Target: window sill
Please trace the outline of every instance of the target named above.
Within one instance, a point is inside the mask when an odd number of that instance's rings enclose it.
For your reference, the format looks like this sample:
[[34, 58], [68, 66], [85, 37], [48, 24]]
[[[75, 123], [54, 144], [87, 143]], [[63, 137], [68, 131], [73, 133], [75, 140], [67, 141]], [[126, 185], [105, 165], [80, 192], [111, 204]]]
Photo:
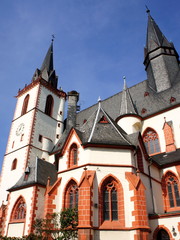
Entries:
[[121, 224], [123, 223], [121, 222], [117, 220], [118, 221], [104, 221], [99, 228], [100, 229], [119, 229], [125, 227]]

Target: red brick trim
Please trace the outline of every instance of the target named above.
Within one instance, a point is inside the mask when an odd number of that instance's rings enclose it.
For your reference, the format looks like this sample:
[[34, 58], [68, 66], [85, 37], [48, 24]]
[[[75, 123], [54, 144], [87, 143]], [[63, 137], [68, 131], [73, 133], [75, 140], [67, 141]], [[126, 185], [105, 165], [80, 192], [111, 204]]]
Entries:
[[131, 172], [126, 172], [125, 174], [127, 179], [129, 183], [129, 190], [133, 190], [134, 192], [134, 196], [131, 197], [131, 201], [134, 202], [134, 211], [132, 211], [132, 216], [136, 217], [135, 218], [135, 221], [132, 222], [132, 226], [135, 227], [145, 227], [149, 228], [148, 221], [148, 217], [146, 206], [145, 187], [142, 182], [139, 176], [136, 175]]
[[166, 152], [171, 152], [176, 150], [176, 148], [174, 138], [173, 130], [171, 126], [166, 122], [165, 121], [163, 128], [164, 134], [166, 145]]
[[[84, 171], [82, 174], [81, 179], [79, 185], [79, 191], [78, 210], [78, 228], [87, 228], [92, 227], [92, 221], [93, 213], [92, 209], [93, 205], [92, 199], [93, 197], [93, 193], [92, 189], [94, 177], [95, 175], [95, 171], [90, 171], [84, 170]], [[86, 238], [89, 239], [91, 238]], [[90, 235], [90, 232], [89, 233]]]
[[45, 194], [45, 205], [44, 212], [44, 216], [45, 218], [47, 214], [49, 214], [53, 213], [56, 209], [56, 203], [55, 205], [54, 201], [58, 193], [58, 189], [61, 183], [61, 178], [58, 178], [56, 182], [55, 182], [53, 186], [50, 186], [49, 183], [49, 178], [48, 181], [47, 186]]
[[35, 220], [36, 216], [36, 211], [38, 208], [37, 203], [38, 205], [38, 192], [41, 190], [37, 187], [39, 186], [34, 186], [33, 189], [31, 200], [31, 206], [29, 222], [31, 222], [28, 225], [28, 234], [32, 233], [34, 229], [33, 225], [34, 225]]
[[40, 84], [38, 85], [42, 84], [45, 87], [50, 91], [59, 97], [62, 97], [66, 99], [66, 93], [61, 90], [59, 90], [53, 87], [45, 80], [40, 77], [39, 78], [32, 82], [28, 85], [23, 88], [23, 89], [19, 91], [17, 97], [19, 97], [24, 94], [28, 92], [29, 90], [33, 88], [37, 85]]

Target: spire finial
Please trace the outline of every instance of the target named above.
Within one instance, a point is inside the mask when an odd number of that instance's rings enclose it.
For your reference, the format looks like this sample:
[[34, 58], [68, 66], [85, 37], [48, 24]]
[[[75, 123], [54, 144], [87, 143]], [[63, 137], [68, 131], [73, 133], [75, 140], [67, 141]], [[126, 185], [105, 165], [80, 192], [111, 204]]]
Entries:
[[51, 41], [53, 42], [55, 38], [55, 36], [56, 35], [52, 34], [52, 38]]
[[145, 5], [146, 9], [146, 11], [149, 15], [150, 14], [150, 10], [149, 9], [147, 6], [148, 5]]
[[126, 80], [126, 76], [123, 76], [124, 84], [124, 88], [122, 89], [126, 90], [127, 89]]

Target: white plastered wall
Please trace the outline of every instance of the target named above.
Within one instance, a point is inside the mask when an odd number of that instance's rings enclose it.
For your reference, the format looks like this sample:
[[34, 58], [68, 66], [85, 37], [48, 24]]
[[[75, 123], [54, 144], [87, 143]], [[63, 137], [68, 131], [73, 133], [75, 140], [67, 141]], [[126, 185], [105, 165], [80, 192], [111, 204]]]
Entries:
[[173, 109], [163, 113], [147, 119], [143, 122], [142, 133], [146, 130], [147, 127], [150, 127], [154, 129], [158, 134], [160, 142], [160, 146], [161, 152], [165, 152], [166, 151], [166, 147], [165, 142], [163, 128], [165, 120], [166, 118], [166, 122], [171, 121], [172, 121], [172, 126], [174, 137], [176, 148], [180, 148], [180, 137], [179, 139], [180, 131], [180, 122], [178, 117], [176, 116], [180, 116], [180, 107]]

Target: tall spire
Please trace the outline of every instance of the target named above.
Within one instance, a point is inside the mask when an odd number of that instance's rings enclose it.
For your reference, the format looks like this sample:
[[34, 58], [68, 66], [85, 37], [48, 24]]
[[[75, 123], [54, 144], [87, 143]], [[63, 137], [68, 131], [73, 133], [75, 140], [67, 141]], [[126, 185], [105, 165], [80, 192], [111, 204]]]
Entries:
[[53, 41], [52, 41], [50, 46], [45, 57], [41, 67], [40, 70], [43, 71], [46, 67], [46, 69], [49, 73], [54, 70], [53, 63]]
[[52, 87], [57, 88], [58, 78], [56, 75], [53, 64], [53, 41], [54, 41], [52, 37], [52, 41], [45, 57], [41, 67], [40, 69], [40, 73], [41, 77], [49, 83]]
[[126, 77], [125, 76], [123, 77], [124, 81], [124, 89], [123, 87], [122, 97], [120, 111], [120, 116], [127, 114], [137, 114], [137, 113], [134, 106], [129, 90], [127, 87], [126, 81]]
[[146, 51], [149, 52], [157, 48], [158, 47], [171, 47], [173, 46], [172, 43], [170, 43], [161, 31], [160, 29], [150, 14], [150, 10], [148, 9], [147, 8], [148, 18], [147, 36], [146, 41]]
[[148, 82], [149, 86], [156, 91], [159, 92], [163, 91], [171, 87], [179, 70], [179, 61], [178, 59], [179, 57], [174, 47], [173, 43], [169, 42], [160, 29], [152, 17], [149, 9], [147, 9], [148, 19], [147, 31], [146, 42], [146, 46], [144, 50], [145, 56], [144, 64], [147, 72]]

